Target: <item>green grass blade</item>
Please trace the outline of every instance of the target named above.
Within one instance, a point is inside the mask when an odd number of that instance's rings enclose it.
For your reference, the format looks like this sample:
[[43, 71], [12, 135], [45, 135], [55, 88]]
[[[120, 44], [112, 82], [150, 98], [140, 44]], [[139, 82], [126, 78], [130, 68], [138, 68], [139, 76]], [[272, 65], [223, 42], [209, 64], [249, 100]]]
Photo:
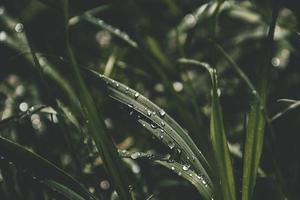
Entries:
[[132, 47], [134, 48], [138, 48], [138, 46], [137, 42], [134, 41], [126, 32], [122, 31], [119, 29], [108, 24], [102, 20], [97, 18], [93, 16], [89, 13], [87, 12], [79, 17], [79, 18], [92, 24], [96, 26], [106, 30], [111, 33], [115, 36], [122, 40], [128, 44]]
[[72, 66], [71, 70], [77, 87], [77, 90], [79, 94], [79, 98], [84, 111], [84, 115], [88, 121], [89, 132], [96, 144], [97, 149], [104, 163], [105, 168], [108, 173], [112, 179], [118, 193], [120, 199], [124, 200], [131, 199], [128, 186], [127, 180], [121, 160], [119, 156], [111, 138], [107, 134], [105, 130], [105, 126], [101, 116], [97, 111], [97, 108], [90, 94], [82, 77], [78, 66], [76, 62], [74, 54], [69, 41], [69, 34], [68, 23], [69, 19], [68, 10], [69, 6], [68, 4], [69, 0], [64, 0], [63, 5], [65, 17], [65, 28], [66, 26], [65, 34], [67, 53]]
[[210, 184], [211, 180], [209, 176], [210, 167], [206, 159], [202, 154], [193, 141], [184, 129], [178, 125], [178, 123], [172, 118], [163, 110], [135, 90], [131, 89], [125, 85], [102, 75], [94, 71], [83, 69], [86, 73], [88, 77], [88, 80], [91, 80], [98, 85], [103, 87], [106, 91], [110, 97], [128, 106], [138, 115], [138, 121], [155, 136], [160, 140], [172, 150], [175, 151], [180, 152], [180, 157], [183, 162], [189, 165], [198, 173], [204, 174], [207, 178]]
[[270, 83], [270, 68], [269, 64], [271, 57], [272, 48], [277, 17], [278, 16], [279, 8], [274, 8], [272, 15], [272, 19], [269, 30], [267, 40], [266, 52], [267, 54], [264, 65], [262, 67], [259, 79], [258, 91], [261, 98], [261, 102], [256, 99], [252, 102], [250, 106], [250, 110], [248, 114], [248, 119], [246, 127], [246, 138], [244, 150], [243, 169], [242, 200], [247, 200], [251, 199], [254, 189], [256, 183], [257, 171], [259, 166], [262, 150], [263, 145], [265, 128], [266, 124], [265, 111], [265, 106], [267, 98], [267, 95]]
[[168, 158], [171, 155], [157, 155], [149, 153], [137, 152], [129, 152], [125, 150], [120, 150], [119, 152], [121, 157], [135, 159], [133, 160], [142, 159], [149, 160], [153, 162], [163, 166], [171, 170], [177, 174], [177, 175], [182, 177], [184, 178], [196, 187], [196, 188], [203, 197], [204, 199], [208, 200], [212, 200], [213, 198], [213, 193], [211, 185], [209, 185], [205, 177], [205, 176], [196, 173], [188, 167], [187, 166], [177, 162]]
[[44, 183], [46, 185], [57, 192], [64, 196], [66, 198], [70, 200], [85, 200], [84, 198], [72, 190], [65, 186], [55, 181], [51, 180], [45, 180]]
[[232, 164], [231, 161], [229, 148], [227, 142], [225, 130], [223, 120], [223, 116], [219, 98], [218, 93], [218, 87], [216, 70], [212, 69], [208, 64], [194, 60], [182, 58], [177, 61], [183, 64], [192, 64], [200, 66], [206, 69], [209, 73], [211, 78], [212, 84], [212, 100], [211, 113], [210, 132], [213, 150], [215, 158], [216, 169], [218, 172], [218, 177], [220, 180], [221, 184], [219, 185], [221, 193], [222, 199], [228, 200], [232, 200], [236, 199], [236, 194], [234, 177]]
[[213, 70], [211, 75], [212, 77], [212, 98], [211, 115], [210, 130], [212, 145], [215, 157], [216, 167], [218, 171], [220, 182], [220, 189], [222, 193], [222, 199], [227, 200], [235, 200], [236, 198], [235, 184], [233, 170], [226, 136], [223, 121], [223, 116], [218, 94], [217, 76], [215, 70]]
[[29, 171], [36, 176], [38, 180], [42, 181], [46, 179], [51, 179], [59, 182], [67, 186], [74, 191], [84, 197], [88, 199], [92, 199], [96, 200], [96, 198], [91, 195], [81, 184], [72, 177], [56, 166], [44, 158], [38, 155], [11, 141], [0, 136], [0, 145], [1, 159], [6, 161], [14, 163], [18, 167], [20, 167], [23, 171], [24, 169]]

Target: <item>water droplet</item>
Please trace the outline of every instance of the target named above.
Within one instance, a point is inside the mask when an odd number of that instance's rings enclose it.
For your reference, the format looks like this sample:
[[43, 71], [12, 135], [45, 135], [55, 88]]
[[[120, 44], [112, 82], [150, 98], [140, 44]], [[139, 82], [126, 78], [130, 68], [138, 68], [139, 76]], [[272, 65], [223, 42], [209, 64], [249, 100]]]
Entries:
[[181, 176], [183, 174], [180, 172], [178, 172], [178, 176]]
[[116, 87], [118, 88], [119, 87], [119, 83], [116, 83]]
[[194, 15], [190, 14], [189, 14], [185, 16], [184, 19], [185, 23], [190, 27], [196, 26], [194, 25], [198, 22], [197, 21]]
[[157, 125], [156, 124], [152, 124], [150, 125], [152, 129], [156, 129], [157, 127]]
[[129, 87], [126, 87], [125, 90], [126, 94], [129, 90]]
[[219, 88], [218, 87], [217, 92], [218, 97], [222, 96], [221, 95], [221, 89]]
[[1, 156], [0, 159], [3, 160], [6, 158], [3, 156]]
[[4, 14], [5, 10], [5, 8], [1, 6], [0, 9], [0, 15]]
[[141, 125], [144, 127], [146, 127], [146, 124], [144, 123]]
[[161, 126], [164, 127], [165, 125], [165, 124], [162, 120], [161, 122]]
[[137, 91], [134, 95], [135, 98], [138, 98], [140, 95]]
[[147, 112], [148, 117], [149, 116], [150, 117], [152, 113], [149, 109]]
[[189, 176], [192, 177], [193, 176], [190, 172]]
[[29, 111], [32, 112], [34, 111], [34, 106], [33, 106], [29, 108]]
[[159, 132], [164, 133], [164, 130], [162, 129], [159, 130], [161, 131]]
[[7, 35], [6, 32], [2, 31], [0, 33], [0, 41], [5, 41], [7, 39]]
[[159, 111], [160, 117], [164, 117], [166, 113], [165, 112], [164, 110], [161, 110]]
[[19, 23], [17, 23], [15, 27], [15, 31], [18, 33], [21, 33], [22, 32], [24, 28], [23, 24]]
[[35, 180], [38, 178], [34, 176], [31, 178]]
[[177, 92], [181, 92], [183, 89], [183, 84], [180, 82], [174, 82], [173, 85], [173, 89]]
[[28, 110], [28, 104], [26, 102], [23, 102], [19, 105], [19, 109], [24, 112]]
[[88, 143], [89, 138], [88, 137], [84, 138], [84, 139], [83, 143], [86, 144]]
[[129, 156], [133, 159], [135, 159], [139, 158], [140, 154], [139, 152], [134, 152], [136, 153], [131, 154], [131, 156]]
[[256, 90], [252, 90], [252, 94], [255, 95], [257, 94], [257, 91]]
[[100, 182], [100, 188], [104, 190], [108, 190], [110, 188], [110, 184], [109, 181], [105, 180], [104, 180]]
[[168, 146], [169, 146], [170, 149], [173, 149], [175, 147], [175, 143], [173, 142], [169, 142]]
[[186, 171], [191, 167], [188, 165], [183, 165], [182, 169], [185, 171]]
[[271, 64], [275, 67], [279, 67], [281, 63], [281, 60], [277, 57], [273, 57], [271, 60]]
[[176, 168], [172, 166], [171, 169], [172, 170], [174, 171], [175, 169]]
[[164, 137], [161, 133], [160, 138], [161, 139], [165, 138]]
[[13, 165], [14, 163], [11, 161], [8, 162], [9, 165]]

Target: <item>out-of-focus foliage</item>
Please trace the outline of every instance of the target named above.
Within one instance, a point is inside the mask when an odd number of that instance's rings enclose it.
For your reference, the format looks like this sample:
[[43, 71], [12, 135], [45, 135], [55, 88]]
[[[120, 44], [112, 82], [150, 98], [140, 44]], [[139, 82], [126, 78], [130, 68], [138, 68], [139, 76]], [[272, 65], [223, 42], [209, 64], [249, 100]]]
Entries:
[[[300, 57], [299, 10], [295, 1], [227, 1], [165, 0], [89, 1], [75, 0], [70, 2], [70, 18], [68, 22], [71, 45], [78, 67], [89, 68], [106, 76], [98, 80], [84, 69], [81, 74], [95, 103], [95, 109], [104, 118], [105, 130], [123, 158], [124, 174], [129, 183], [128, 190], [132, 199], [199, 199], [220, 198], [222, 191], [219, 181], [230, 174], [230, 165], [225, 169], [218, 165], [232, 162], [235, 185], [228, 185], [235, 189], [237, 199], [242, 198], [243, 156], [247, 122], [246, 114], [250, 109], [250, 103], [261, 96], [253, 92], [261, 80], [261, 68], [266, 65], [271, 69], [265, 78], [270, 80], [270, 88], [264, 94], [267, 98], [264, 110], [267, 118], [261, 157], [256, 182], [250, 199], [300, 199], [300, 174], [299, 139]], [[26, 157], [37, 161], [41, 156], [69, 174], [98, 199], [118, 199], [115, 184], [103, 164], [93, 138], [89, 136], [91, 122], [86, 119], [84, 103], [79, 96], [83, 94], [79, 89], [72, 73], [72, 64], [67, 52], [64, 17], [61, 1], [47, 0], [5, 0], [0, 2], [0, 136], [11, 141], [0, 146], [0, 182], [0, 199], [68, 199], [68, 195], [78, 199], [85, 198], [81, 191], [50, 176], [49, 171], [50, 164], [46, 164], [26, 163]], [[270, 48], [266, 48], [272, 11], [279, 7], [273, 41]], [[217, 70], [218, 88], [212, 88], [209, 73], [195, 61], [208, 62], [211, 67]], [[24, 150], [17, 151], [16, 143], [20, 144]], [[219, 163], [215, 158], [227, 158]], [[228, 157], [226, 138], [231, 158]], [[189, 61], [180, 58], [194, 59]]]

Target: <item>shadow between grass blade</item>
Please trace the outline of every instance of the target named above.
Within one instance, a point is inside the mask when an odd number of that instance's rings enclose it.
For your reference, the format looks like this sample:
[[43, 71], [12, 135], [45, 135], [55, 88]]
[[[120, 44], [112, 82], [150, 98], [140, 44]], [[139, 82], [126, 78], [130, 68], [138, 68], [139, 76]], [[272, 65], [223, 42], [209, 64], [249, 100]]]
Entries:
[[42, 182], [47, 179], [51, 179], [61, 183], [67, 186], [74, 191], [83, 197], [87, 199], [98, 200], [94, 196], [87, 191], [81, 184], [72, 177], [56, 166], [49, 161], [35, 153], [31, 152], [20, 145], [13, 142], [0, 136], [0, 144], [1, 160], [7, 160], [7, 162], [12, 162], [19, 168], [27, 170], [36, 176], [38, 181], [39, 180]]

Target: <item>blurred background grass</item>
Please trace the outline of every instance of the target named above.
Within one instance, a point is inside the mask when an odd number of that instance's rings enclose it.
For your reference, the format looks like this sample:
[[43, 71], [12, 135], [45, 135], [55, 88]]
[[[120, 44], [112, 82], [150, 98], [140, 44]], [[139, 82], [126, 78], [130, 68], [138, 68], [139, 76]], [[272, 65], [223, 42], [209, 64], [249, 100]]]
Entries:
[[[221, 102], [223, 108], [225, 125], [234, 156], [234, 170], [238, 177], [242, 176], [242, 160], [240, 156], [245, 136], [244, 123], [251, 95], [249, 89], [237, 75], [222, 53], [212, 44], [211, 39], [222, 46], [227, 54], [234, 60], [253, 82], [257, 79], [259, 70], [266, 55], [263, 47], [265, 40], [272, 8], [277, 1], [226, 1], [221, 7], [216, 23], [214, 13], [216, 3], [212, 1], [178, 0], [169, 0], [87, 1], [75, 0], [70, 2], [71, 17], [70, 22], [71, 42], [79, 65], [90, 67], [135, 89], [163, 108], [186, 129], [208, 157], [210, 153], [209, 134], [210, 98], [209, 76], [198, 66], [178, 64], [177, 59], [184, 57], [207, 62], [218, 70], [219, 75]], [[87, 127], [76, 107], [67, 84], [73, 85], [65, 46], [63, 14], [58, 1], [45, 0], [41, 1], [31, 0], [5, 0], [0, 2], [0, 114], [1, 119], [26, 111], [32, 106], [41, 105], [51, 106], [41, 112], [19, 119], [8, 124], [1, 125], [1, 135], [16, 141], [50, 160], [71, 174], [88, 187], [90, 191], [106, 199], [110, 197], [113, 190], [107, 176], [104, 172], [101, 160], [92, 154], [91, 140], [78, 132], [86, 132]], [[264, 172], [258, 177], [254, 199], [279, 199], [280, 189], [291, 199], [299, 199], [300, 193], [298, 189], [300, 185], [299, 128], [300, 110], [294, 110], [273, 121], [274, 136], [271, 146], [265, 142], [262, 157], [261, 168]], [[274, 51], [270, 63], [273, 67], [271, 74], [271, 85], [267, 108], [271, 117], [286, 108], [290, 103], [276, 101], [280, 99], [299, 99], [300, 92], [299, 47], [300, 42], [297, 1], [284, 1], [279, 16], [275, 33]], [[144, 129], [128, 113], [127, 109], [92, 89], [96, 102], [102, 109], [108, 133], [112, 135], [119, 148], [160, 153], [168, 151], [160, 142], [149, 137]], [[130, 161], [129, 165], [133, 173], [129, 174], [133, 186], [144, 200], [153, 193], [153, 199], [182, 199], [182, 195], [188, 199], [200, 199], [192, 185], [162, 168], [143, 161]], [[0, 197], [4, 199], [43, 199], [64, 198], [48, 190], [30, 179], [30, 174], [15, 169], [16, 167], [1, 161], [0, 186]], [[58, 116], [57, 99], [70, 109], [78, 120], [78, 127]], [[24, 29], [28, 40], [38, 54], [44, 73], [34, 66], [29, 58], [30, 52], [24, 34]], [[56, 80], [46, 75], [51, 73], [50, 66], [61, 76]], [[93, 18], [84, 18], [84, 13], [98, 7], [92, 12]], [[277, 168], [282, 173], [282, 181], [275, 176]], [[65, 81], [66, 90], [62, 90], [58, 80]], [[270, 141], [270, 133], [267, 129], [266, 141]], [[241, 180], [237, 179], [237, 187], [241, 189]], [[97, 22], [100, 18], [102, 23], [93, 23], [93, 19]]]

